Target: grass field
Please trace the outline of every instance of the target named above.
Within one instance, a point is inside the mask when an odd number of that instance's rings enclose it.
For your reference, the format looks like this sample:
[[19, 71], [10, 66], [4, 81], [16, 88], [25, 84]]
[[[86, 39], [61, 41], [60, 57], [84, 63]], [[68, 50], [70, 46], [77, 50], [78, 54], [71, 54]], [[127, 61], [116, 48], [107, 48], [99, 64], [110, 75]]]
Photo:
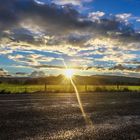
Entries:
[[135, 92], [131, 93], [122, 93], [116, 93], [86, 93], [81, 93], [80, 95], [84, 109], [86, 113], [90, 118], [93, 124], [92, 127], [87, 127], [84, 119], [79, 108], [76, 98], [75, 93], [68, 93], [40, 94], [18, 94], [0, 95], [0, 140], [136, 140], [140, 139], [140, 94]]
[[[74, 90], [71, 85], [47, 85], [45, 90], [45, 85], [20, 85], [4, 84], [0, 84], [0, 91], [5, 90], [7, 92], [15, 93], [30, 92], [28, 93], [33, 92], [42, 91], [42, 92], [46, 90], [46, 91], [51, 92], [73, 92]], [[103, 85], [98, 86], [90, 85], [83, 86], [85, 85], [77, 85], [78, 91], [80, 92], [84, 92], [101, 91], [124, 91], [122, 90], [127, 91], [140, 91], [140, 86], [121, 86], [117, 87], [115, 84], [114, 86], [112, 85], [108, 86], [110, 85], [104, 86], [106, 85], [101, 86]]]

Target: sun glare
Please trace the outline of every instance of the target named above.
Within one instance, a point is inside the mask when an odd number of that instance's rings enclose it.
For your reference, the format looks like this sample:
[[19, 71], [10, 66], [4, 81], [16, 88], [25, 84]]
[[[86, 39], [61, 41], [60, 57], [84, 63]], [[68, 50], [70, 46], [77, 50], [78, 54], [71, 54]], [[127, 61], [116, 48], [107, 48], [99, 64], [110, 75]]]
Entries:
[[74, 70], [72, 69], [66, 69], [64, 73], [67, 78], [72, 78], [74, 74]]

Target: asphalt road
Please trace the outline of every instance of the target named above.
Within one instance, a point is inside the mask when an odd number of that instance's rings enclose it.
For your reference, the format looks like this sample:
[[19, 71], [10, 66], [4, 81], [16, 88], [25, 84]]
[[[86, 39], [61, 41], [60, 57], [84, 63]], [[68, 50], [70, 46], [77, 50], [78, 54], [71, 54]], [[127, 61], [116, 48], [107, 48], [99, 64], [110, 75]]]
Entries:
[[136, 140], [140, 139], [140, 94], [136, 93], [93, 93], [81, 94], [80, 96], [82, 100], [83, 107], [86, 113], [90, 118], [93, 124], [90, 128], [86, 123], [79, 108], [75, 94], [76, 93], [69, 93], [43, 94], [36, 94], [24, 95], [20, 94], [10, 95], [0, 95], [0, 140], [68, 140], [66, 139], [82, 140]]

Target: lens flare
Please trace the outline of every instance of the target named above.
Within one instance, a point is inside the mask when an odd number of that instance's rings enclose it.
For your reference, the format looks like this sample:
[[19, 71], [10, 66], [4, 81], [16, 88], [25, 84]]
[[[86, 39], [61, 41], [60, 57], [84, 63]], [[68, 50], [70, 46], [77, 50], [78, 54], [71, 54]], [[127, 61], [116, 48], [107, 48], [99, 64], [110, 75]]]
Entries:
[[71, 83], [75, 91], [78, 103], [81, 111], [86, 123], [88, 126], [92, 126], [93, 124], [91, 120], [86, 114], [83, 107], [79, 94], [78, 90], [75, 84], [72, 79], [71, 77], [70, 79]]
[[67, 78], [68, 77], [69, 78], [72, 85], [74, 89], [76, 96], [79, 106], [80, 109], [84, 118], [86, 123], [88, 126], [89, 127], [93, 127], [93, 124], [90, 118], [88, 117], [90, 116], [87, 116], [84, 110], [80, 97], [78, 90], [72, 78], [73, 74], [74, 76], [74, 71], [71, 70], [73, 69], [68, 69], [68, 68], [64, 60], [63, 59], [63, 63], [66, 69], [65, 73], [66, 72], [65, 74]]

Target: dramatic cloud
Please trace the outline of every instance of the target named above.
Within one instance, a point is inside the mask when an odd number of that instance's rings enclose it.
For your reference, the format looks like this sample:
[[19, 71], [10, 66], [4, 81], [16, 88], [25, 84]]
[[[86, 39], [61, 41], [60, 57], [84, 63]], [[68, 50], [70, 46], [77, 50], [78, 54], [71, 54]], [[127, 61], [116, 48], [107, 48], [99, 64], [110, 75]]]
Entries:
[[83, 2], [92, 2], [94, 0], [53, 0], [54, 3], [62, 5], [68, 4], [77, 5], [81, 6]]
[[29, 76], [29, 74], [24, 72], [16, 72], [15, 75], [17, 77], [24, 77]]
[[117, 14], [116, 17], [121, 20], [125, 21], [129, 21], [127, 20], [133, 15], [130, 13], [124, 13], [122, 14]]
[[31, 77], [42, 77], [46, 76], [44, 72], [42, 71], [35, 71], [31, 73], [30, 76]]
[[5, 70], [1, 68], [0, 69], [0, 77], [10, 77], [11, 75]]
[[[135, 16], [131, 13], [121, 13], [114, 15], [106, 13], [102, 11], [92, 11], [85, 13], [79, 12], [76, 6], [81, 7], [86, 3], [87, 4], [93, 0], [54, 0], [50, 2], [47, 2], [39, 0], [0, 0], [0, 56], [4, 57], [9, 61], [17, 65], [21, 65], [26, 66], [32, 68], [45, 68], [43, 67], [52, 68], [59, 68], [63, 67], [62, 59], [69, 63], [68, 64], [73, 66], [78, 65], [78, 69], [93, 70], [93, 65], [95, 69], [100, 70], [103, 66], [103, 69], [112, 71], [115, 70], [119, 70], [138, 71], [138, 68], [133, 67], [132, 68], [125, 68], [120, 65], [117, 68], [117, 64], [122, 64], [133, 65], [129, 62], [140, 61], [139, 52], [140, 54], [140, 33], [138, 29], [134, 28], [134, 25], [129, 21], [133, 19], [138, 22], [139, 18]], [[58, 67], [54, 67], [53, 65], [56, 65], [58, 62]]]
[[[125, 66], [121, 64], [119, 64], [112, 67], [108, 68], [103, 67], [91, 66], [84, 67], [76, 66], [72, 66], [68, 68], [73, 69], [82, 70], [86, 71], [91, 70], [96, 70], [99, 71], [97, 70], [105, 71], [109, 71], [107, 72], [114, 70], [112, 71], [118, 70], [132, 72], [140, 72], [140, 65], [135, 67], [131, 67]], [[65, 69], [65, 66], [50, 65], [39, 65], [34, 67], [36, 68], [51, 69]]]
[[90, 18], [88, 19], [95, 21], [99, 21], [101, 17], [102, 17], [106, 14], [103, 12], [98, 11], [96, 12], [89, 13], [88, 17]]
[[56, 59], [57, 60], [61, 60], [59, 58], [49, 57], [44, 56], [40, 54], [31, 54], [33, 53], [29, 54], [25, 55], [25, 54], [23, 55], [19, 54], [15, 55], [8, 55], [8, 58], [11, 60], [15, 61], [17, 63], [27, 66], [37, 66], [43, 64], [41, 63], [46, 63], [51, 62]]
[[112, 70], [122, 70], [120, 71], [124, 70], [122, 71], [128, 71], [132, 72], [132, 71], [136, 72], [140, 72], [140, 66], [134, 67], [130, 67], [124, 66], [120, 64], [115, 66], [109, 69]]
[[[15, 0], [6, 0], [2, 5], [1, 12], [0, 13], [8, 13], [8, 17], [2, 14], [0, 15], [0, 19], [1, 27], [3, 26], [2, 25], [6, 27], [12, 26], [16, 26], [16, 29], [18, 24], [19, 28], [21, 25], [28, 26], [39, 26], [39, 27], [53, 32], [54, 33], [64, 33], [67, 31], [71, 32], [75, 31], [84, 32], [88, 32], [94, 31], [94, 34], [107, 35], [108, 30], [109, 31], [113, 31], [114, 33], [119, 32], [121, 33], [121, 36], [117, 35], [115, 36], [122, 37], [120, 36], [125, 37], [139, 38], [139, 34], [136, 34], [135, 32], [130, 25], [125, 25], [125, 23], [123, 23], [114, 18], [110, 19], [111, 18], [101, 18], [99, 22], [93, 21], [93, 18], [99, 18], [103, 16], [105, 13], [97, 11], [98, 12], [93, 12], [89, 14], [89, 17], [82, 16], [74, 7], [67, 5], [63, 7], [60, 7], [54, 4], [49, 4], [51, 5], [45, 4], [38, 4], [36, 1], [32, 0], [19, 0], [21, 1]], [[127, 18], [130, 16], [127, 14], [121, 14], [116, 16], [122, 19]]]

